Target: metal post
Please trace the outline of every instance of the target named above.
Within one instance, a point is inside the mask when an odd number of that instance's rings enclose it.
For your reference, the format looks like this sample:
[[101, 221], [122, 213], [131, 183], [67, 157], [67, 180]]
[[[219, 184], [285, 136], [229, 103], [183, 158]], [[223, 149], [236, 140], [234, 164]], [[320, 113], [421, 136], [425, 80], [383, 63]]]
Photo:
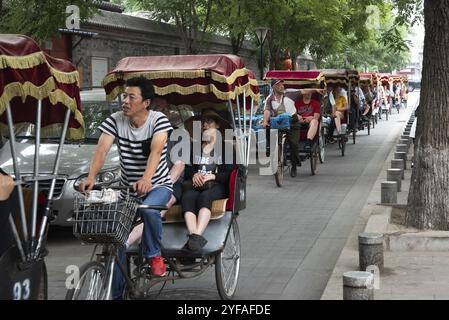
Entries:
[[[14, 124], [13, 122], [11, 110], [9, 104], [7, 104], [6, 109], [7, 116], [8, 122], [8, 128], [9, 130], [11, 155], [13, 160], [13, 164], [15, 177], [16, 181], [21, 179], [20, 169], [16, 161], [17, 157], [15, 146]], [[20, 216], [22, 223], [23, 241], [26, 243], [28, 240], [27, 220], [26, 218], [24, 204], [22, 184], [17, 185], [19, 202]]]
[[[39, 181], [37, 180], [39, 172], [39, 154], [41, 134], [41, 122], [42, 104], [42, 100], [38, 100], [36, 120], [35, 131], [35, 137], [36, 135], [35, 144], [34, 167], [34, 179], [36, 179], [34, 182], [33, 192], [32, 215], [31, 233], [32, 247], [34, 243], [36, 236], [37, 211], [39, 187]], [[31, 249], [33, 251], [33, 247]]]
[[253, 113], [254, 103], [254, 99], [252, 96], [251, 101], [250, 117], [249, 122], [249, 130], [247, 150], [247, 159], [246, 163], [248, 167], [249, 166], [250, 158], [250, 151], [252, 136], [252, 127]]
[[[239, 134], [238, 139], [240, 139], [240, 148], [241, 156], [240, 163], [243, 164], [244, 162], [244, 144], [243, 142], [244, 138], [243, 134]], [[239, 125], [239, 129], [238, 132], [241, 133], [242, 131], [241, 119], [240, 106], [239, 98], [237, 95], [236, 99], [238, 116]]]
[[39, 254], [45, 234], [50, 213], [50, 204], [53, 197], [56, 181], [56, 177], [58, 173], [60, 161], [67, 131], [68, 131], [68, 127], [70, 116], [71, 110], [67, 109], [64, 123], [60, 141], [58, 148], [54, 166], [53, 171], [53, 177], [49, 192], [47, 197], [47, 201], [45, 210], [45, 214], [42, 221], [40, 228], [39, 237], [35, 253], [36, 257]]

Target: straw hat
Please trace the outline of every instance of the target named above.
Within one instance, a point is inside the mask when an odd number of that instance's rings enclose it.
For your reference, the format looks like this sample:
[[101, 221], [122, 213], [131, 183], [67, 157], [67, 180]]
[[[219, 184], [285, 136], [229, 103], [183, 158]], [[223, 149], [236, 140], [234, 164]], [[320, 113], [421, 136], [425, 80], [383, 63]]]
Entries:
[[184, 126], [184, 127], [192, 138], [193, 134], [193, 122], [196, 121], [201, 121], [201, 122], [205, 119], [213, 119], [215, 123], [219, 124], [219, 129], [221, 133], [223, 138], [224, 138], [225, 129], [230, 129], [232, 128], [229, 122], [220, 116], [215, 110], [211, 108], [201, 110], [201, 115], [199, 115], [191, 117], [185, 121]]

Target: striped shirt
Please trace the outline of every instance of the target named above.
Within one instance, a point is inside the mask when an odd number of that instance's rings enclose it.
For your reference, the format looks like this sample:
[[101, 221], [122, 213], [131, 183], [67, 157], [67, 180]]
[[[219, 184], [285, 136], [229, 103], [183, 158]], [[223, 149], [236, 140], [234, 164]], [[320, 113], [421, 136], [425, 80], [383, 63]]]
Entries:
[[[146, 169], [151, 147], [151, 140], [156, 134], [165, 132], [169, 133], [172, 129], [170, 123], [165, 115], [159, 112], [151, 111], [144, 125], [139, 128], [132, 127], [129, 121], [129, 118], [124, 116], [122, 111], [113, 114], [104, 121], [98, 129], [102, 132], [115, 137], [118, 147], [120, 159], [121, 175], [121, 185], [131, 185], [141, 179]], [[172, 184], [166, 159], [167, 151], [167, 144], [166, 142], [159, 163], [151, 181], [153, 188], [157, 186], [165, 187], [172, 190]]]

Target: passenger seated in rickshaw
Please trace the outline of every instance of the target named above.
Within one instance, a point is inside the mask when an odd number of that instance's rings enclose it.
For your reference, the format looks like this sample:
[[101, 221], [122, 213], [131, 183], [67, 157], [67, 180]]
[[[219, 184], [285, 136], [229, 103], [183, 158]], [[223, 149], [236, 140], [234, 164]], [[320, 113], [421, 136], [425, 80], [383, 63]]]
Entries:
[[183, 250], [197, 251], [203, 248], [207, 242], [203, 235], [211, 216], [212, 202], [219, 199], [228, 198], [228, 192], [229, 178], [234, 166], [234, 160], [232, 156], [232, 163], [226, 163], [225, 151], [234, 150], [232, 146], [226, 144], [223, 140], [225, 136], [223, 130], [232, 128], [228, 122], [212, 109], [204, 109], [200, 117], [196, 116], [187, 120], [185, 126], [188, 132], [193, 132], [189, 129], [195, 120], [201, 120], [202, 134], [201, 154], [194, 154], [195, 148], [192, 148], [193, 151], [191, 155], [192, 160], [191, 164], [186, 166], [183, 189], [182, 201], [182, 210], [187, 228], [189, 233], [188, 240], [184, 245]]
[[309, 151], [312, 149], [313, 141], [315, 137], [318, 130], [320, 118], [320, 103], [312, 98], [312, 92], [308, 92], [303, 94], [302, 99], [296, 101], [295, 105], [297, 112], [297, 116], [300, 124], [303, 125], [308, 126], [307, 137], [305, 145], [305, 151]]
[[338, 85], [335, 90], [335, 104], [332, 111], [332, 115], [335, 121], [335, 125], [339, 136], [344, 138], [345, 134], [343, 133], [342, 132], [341, 127], [342, 121], [347, 121], [345, 114], [349, 108], [347, 96], [347, 92], [342, 87]]
[[366, 118], [362, 118], [362, 114], [366, 111], [366, 113], [369, 112], [369, 106], [367, 106], [365, 97], [362, 91], [358, 85], [351, 87], [351, 112], [353, 119], [354, 125], [357, 125], [359, 130], [363, 130], [364, 129], [363, 125], [363, 121], [368, 121], [368, 119]]
[[371, 115], [374, 109], [374, 96], [370, 89], [368, 85], [365, 85], [361, 87], [366, 100], [366, 106], [364, 111], [362, 114], [362, 118], [364, 121], [368, 121], [369, 116]]

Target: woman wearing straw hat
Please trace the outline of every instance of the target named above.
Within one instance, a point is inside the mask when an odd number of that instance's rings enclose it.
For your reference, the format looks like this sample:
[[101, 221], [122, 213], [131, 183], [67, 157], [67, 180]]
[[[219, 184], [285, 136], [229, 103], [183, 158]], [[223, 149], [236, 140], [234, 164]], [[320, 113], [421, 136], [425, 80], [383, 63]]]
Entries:
[[232, 157], [232, 163], [225, 163], [225, 150], [233, 150], [233, 147], [225, 148], [224, 137], [224, 131], [231, 128], [228, 122], [218, 115], [216, 111], [212, 109], [203, 109], [200, 117], [196, 116], [191, 118], [186, 121], [185, 127], [189, 133], [192, 133], [193, 120], [201, 121], [202, 140], [201, 143], [200, 154], [195, 154], [195, 148], [192, 149], [191, 165], [186, 166], [185, 173], [185, 180], [182, 201], [182, 208], [187, 228], [189, 232], [188, 240], [182, 249], [193, 251], [197, 251], [203, 248], [208, 241], [202, 236], [209, 222], [211, 214], [212, 202], [215, 200], [226, 198], [228, 194], [229, 177], [234, 167], [234, 157]]

